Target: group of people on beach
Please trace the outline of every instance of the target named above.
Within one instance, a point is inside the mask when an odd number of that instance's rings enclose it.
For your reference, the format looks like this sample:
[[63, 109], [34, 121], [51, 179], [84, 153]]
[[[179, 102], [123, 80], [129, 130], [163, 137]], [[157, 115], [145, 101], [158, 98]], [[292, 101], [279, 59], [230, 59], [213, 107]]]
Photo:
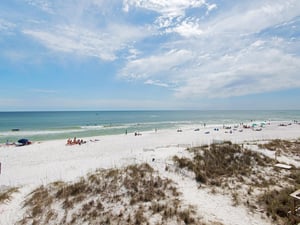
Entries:
[[71, 145], [80, 144], [78, 145], [84, 144], [87, 142], [82, 140], [84, 139], [76, 139], [76, 137], [74, 137], [72, 141], [70, 138], [67, 140], [67, 145]]

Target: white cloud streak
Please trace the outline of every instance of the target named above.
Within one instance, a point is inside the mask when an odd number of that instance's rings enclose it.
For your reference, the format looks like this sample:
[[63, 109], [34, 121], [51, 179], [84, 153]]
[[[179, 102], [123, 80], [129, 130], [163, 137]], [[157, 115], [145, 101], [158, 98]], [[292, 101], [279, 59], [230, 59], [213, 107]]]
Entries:
[[[134, 43], [148, 36], [151, 31], [147, 26], [137, 26], [126, 23], [118, 16], [122, 12], [120, 0], [107, 1], [103, 0], [69, 1], [71, 0], [62, 1], [36, 0], [27, 0], [27, 4], [34, 6], [42, 11], [47, 11], [49, 14], [45, 20], [40, 20], [39, 23], [30, 23], [22, 29], [22, 33], [36, 41], [47, 48], [59, 54], [62, 53], [73, 54], [81, 56], [94, 57], [104, 61], [115, 61], [119, 56], [119, 51], [125, 50]], [[120, 6], [119, 10], [114, 6]]]
[[226, 56], [219, 60], [222, 62], [213, 62], [204, 69], [199, 67], [197, 73], [201, 74], [205, 74], [205, 76], [191, 76], [187, 78], [186, 83], [177, 89], [176, 96], [182, 98], [191, 97], [195, 96], [200, 97], [221, 98], [233, 96], [239, 96], [256, 93], [261, 93], [286, 89], [300, 87], [300, 81], [298, 72], [300, 68], [300, 59], [283, 53], [274, 49], [269, 49], [262, 52], [254, 50], [248, 52], [244, 55], [238, 55], [232, 58]]
[[173, 50], [163, 54], [144, 58], [136, 59], [131, 61], [120, 71], [119, 76], [123, 78], [129, 79], [144, 79], [150, 77], [166, 77], [171, 75], [177, 72], [180, 68], [185, 66], [193, 57], [192, 53], [186, 50]]
[[185, 10], [189, 8], [196, 8], [200, 7], [205, 4], [205, 0], [158, 0], [160, 1], [154, 0], [124, 0], [123, 3], [123, 7], [125, 11], [129, 11], [131, 6], [132, 7], [140, 8], [144, 9], [154, 11], [161, 14], [165, 16], [172, 17], [182, 16], [185, 14]]
[[159, 15], [156, 19], [154, 24], [163, 32], [170, 33], [174, 32], [179, 34], [185, 37], [197, 36], [202, 33], [198, 20], [193, 18], [186, 17], [186, 11], [190, 9], [199, 9], [205, 6], [208, 12], [218, 7], [216, 4], [210, 4], [203, 0], [159, 0], [161, 1], [153, 0], [146, 1], [142, 0], [124, 0], [123, 3], [124, 7], [124, 11], [129, 12], [131, 7], [139, 8], [155, 12]]
[[0, 31], [1, 33], [5, 32], [6, 33], [10, 33], [16, 26], [14, 23], [4, 20], [0, 18]]
[[208, 32], [214, 33], [231, 32], [236, 33], [239, 35], [252, 33], [259, 32], [264, 29], [292, 19], [297, 16], [299, 16], [300, 1], [294, 0], [280, 1], [282, 0], [266, 0], [264, 1], [253, 1], [251, 4], [246, 2], [244, 8], [240, 9], [234, 9], [226, 14], [222, 14], [213, 21], [209, 23], [209, 27]]
[[169, 85], [158, 80], [146, 80], [144, 83], [148, 85], [152, 85], [162, 87], [168, 88], [169, 86]]
[[200, 26], [199, 23], [189, 19], [183, 21], [182, 22], [173, 28], [170, 28], [166, 29], [167, 34], [168, 33], [172, 33], [174, 32], [179, 34], [184, 37], [188, 38], [190, 37], [194, 37], [201, 36], [203, 33], [204, 32]]
[[57, 26], [51, 29], [43, 30], [24, 30], [23, 33], [32, 37], [38, 40], [48, 48], [52, 50], [57, 51], [69, 53], [73, 53], [81, 55], [100, 58], [101, 60], [110, 61], [115, 60], [117, 57], [116, 53], [123, 48], [129, 43], [135, 40], [142, 38], [147, 32], [139, 28], [135, 27], [115, 25], [111, 24], [109, 29], [103, 30], [92, 30], [77, 26]]
[[54, 13], [53, 9], [52, 8], [51, 2], [50, 2], [46, 0], [26, 0], [26, 1], [28, 4], [38, 8], [45, 12], [50, 13]]

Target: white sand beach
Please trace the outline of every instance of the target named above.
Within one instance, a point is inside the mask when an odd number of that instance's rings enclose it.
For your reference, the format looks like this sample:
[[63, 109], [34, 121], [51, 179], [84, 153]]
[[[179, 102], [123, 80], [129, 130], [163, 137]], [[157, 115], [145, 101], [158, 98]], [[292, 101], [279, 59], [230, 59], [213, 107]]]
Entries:
[[[274, 139], [298, 139], [300, 135], [300, 125], [295, 123], [285, 126], [279, 126], [280, 123], [290, 123], [288, 122], [272, 122], [263, 127], [261, 131], [257, 131], [240, 127], [230, 132], [222, 127], [209, 126], [201, 127], [190, 126], [181, 128], [182, 132], [174, 130], [163, 130], [144, 132], [140, 136], [136, 136], [132, 133], [118, 135], [84, 138], [86, 144], [67, 146], [65, 140], [38, 142], [25, 146], [20, 147], [1, 145], [0, 150], [1, 173], [0, 178], [0, 188], [13, 187], [20, 187], [19, 191], [13, 195], [11, 200], [0, 205], [0, 224], [6, 225], [15, 224], [24, 214], [21, 204], [25, 196], [29, 194], [36, 187], [56, 181], [71, 181], [99, 168], [119, 168], [127, 165], [146, 162], [159, 172], [160, 176], [172, 179], [181, 193], [184, 202], [195, 206], [197, 213], [205, 222], [219, 222], [225, 225], [253, 225], [272, 224], [270, 220], [265, 219], [259, 212], [250, 212], [245, 206], [234, 206], [230, 197], [222, 194], [212, 194], [206, 189], [199, 188], [195, 181], [179, 173], [165, 171], [166, 164], [171, 164], [173, 155], [181, 156], [186, 154], [185, 148], [211, 143], [215, 140], [229, 140], [235, 143], [245, 143], [255, 141], [264, 141]], [[296, 160], [278, 157], [278, 161], [300, 167], [300, 162]], [[271, 157], [273, 153], [264, 152]], [[197, 127], [200, 131], [194, 131]]]

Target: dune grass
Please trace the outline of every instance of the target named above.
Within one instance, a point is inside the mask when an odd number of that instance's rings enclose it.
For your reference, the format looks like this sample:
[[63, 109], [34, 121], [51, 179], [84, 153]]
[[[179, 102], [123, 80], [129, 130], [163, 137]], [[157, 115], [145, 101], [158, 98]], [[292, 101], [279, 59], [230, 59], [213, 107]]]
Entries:
[[11, 200], [13, 194], [19, 191], [19, 188], [15, 187], [13, 187], [8, 189], [7, 189], [1, 192], [0, 193], [0, 204], [5, 203]]
[[[201, 184], [205, 184], [204, 187], [211, 188], [211, 194], [219, 192], [230, 195], [234, 205], [244, 204], [252, 210], [257, 210], [262, 211], [264, 215], [272, 220], [275, 224], [293, 224], [288, 215], [288, 211], [291, 210], [291, 198], [289, 195], [294, 191], [300, 188], [300, 172], [294, 166], [292, 170], [281, 170], [273, 166], [276, 161], [261, 154], [246, 149], [239, 145], [226, 142], [228, 143], [207, 145], [188, 149], [192, 157], [182, 157], [174, 156], [173, 159], [176, 165], [181, 169], [191, 171], [194, 175], [194, 179]], [[289, 153], [291, 158], [300, 154], [299, 141], [274, 140], [259, 146], [262, 148], [273, 150], [280, 150]]]
[[190, 148], [189, 151], [193, 153], [193, 158], [180, 158], [176, 156], [173, 157], [174, 162], [178, 165], [179, 168], [185, 168], [193, 172], [194, 172], [196, 181], [201, 183], [213, 185], [220, 186], [226, 178], [238, 177], [241, 180], [243, 176], [248, 178], [253, 172], [254, 166], [264, 166], [272, 164], [272, 160], [260, 154], [244, 149], [239, 145], [228, 142], [223, 144], [213, 144], [209, 146], [204, 146], [200, 147]]
[[268, 189], [264, 191], [264, 193], [259, 196], [258, 197], [258, 203], [263, 206], [264, 206], [266, 213], [267, 216], [273, 219], [273, 221], [280, 222], [281, 222], [288, 225], [289, 224], [296, 224], [291, 219], [289, 216], [288, 212], [291, 210], [292, 206], [292, 199], [290, 196], [291, 193], [299, 189], [300, 189], [300, 171], [298, 170], [292, 170], [286, 177], [285, 179], [289, 180], [289, 185], [288, 185], [284, 187], [273, 189]]
[[52, 183], [46, 186], [41, 186], [29, 194], [24, 202], [23, 206], [26, 211], [26, 215], [18, 224], [97, 224], [137, 224], [135, 225], [144, 224], [154, 225], [165, 224], [204, 224], [198, 219], [192, 206], [183, 205], [179, 198], [180, 195], [171, 180], [163, 179], [147, 164], [140, 165], [134, 165], [121, 169], [99, 170], [72, 183], [58, 182]]
[[262, 149], [267, 149], [273, 151], [277, 151], [280, 153], [292, 154], [295, 156], [299, 156], [300, 154], [300, 139], [292, 141], [290, 140], [274, 139], [276, 140], [272, 140], [264, 144], [259, 144], [258, 147]]
[[266, 211], [266, 215], [271, 218], [272, 218], [272, 220], [279, 223], [280, 224], [293, 224], [293, 222], [289, 220], [288, 212], [291, 210], [292, 204], [290, 194], [295, 191], [295, 187], [286, 187], [279, 190], [270, 190], [266, 191], [261, 195], [259, 196], [258, 200], [259, 204], [264, 206]]

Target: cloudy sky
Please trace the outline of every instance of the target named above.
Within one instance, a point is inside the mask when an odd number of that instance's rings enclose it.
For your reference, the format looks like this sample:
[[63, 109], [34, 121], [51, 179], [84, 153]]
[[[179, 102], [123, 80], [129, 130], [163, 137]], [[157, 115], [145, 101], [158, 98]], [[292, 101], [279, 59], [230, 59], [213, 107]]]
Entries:
[[300, 0], [294, 0], [108, 0], [0, 0], [0, 111], [21, 110], [82, 110], [181, 109], [300, 109]]

